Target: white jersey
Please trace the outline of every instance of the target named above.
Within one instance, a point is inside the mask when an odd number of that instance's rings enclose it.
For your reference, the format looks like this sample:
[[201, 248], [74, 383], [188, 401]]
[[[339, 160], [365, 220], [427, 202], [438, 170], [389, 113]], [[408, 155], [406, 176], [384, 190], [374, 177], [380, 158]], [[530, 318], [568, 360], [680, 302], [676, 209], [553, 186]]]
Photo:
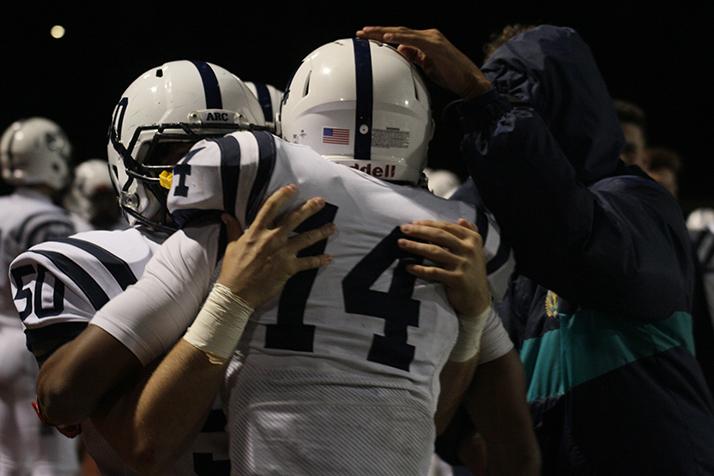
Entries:
[[[78, 335], [93, 319], [98, 310], [137, 281], [160, 244], [136, 227], [119, 231], [93, 231], [45, 242], [31, 248], [13, 261], [11, 269], [14, 280], [15, 304], [26, 328], [27, 345], [41, 364], [56, 349]], [[227, 437], [225, 430], [225, 417], [219, 408], [210, 414], [202, 433], [197, 437], [190, 451], [184, 454], [173, 470], [171, 474], [200, 475], [228, 474]], [[87, 420], [82, 425], [82, 435], [89, 452], [95, 459], [103, 474], [131, 474], [118, 459], [114, 452]], [[135, 340], [119, 338], [120, 342], [136, 354]], [[160, 355], [163, 347], [142, 363], [147, 363]], [[173, 342], [183, 333], [186, 328], [174, 332]], [[121, 318], [114, 315], [109, 321]]]
[[53, 204], [47, 196], [29, 189], [21, 188], [10, 195], [0, 197], [0, 267], [3, 271], [0, 275], [0, 318], [11, 319], [14, 323], [18, 323], [17, 315], [10, 290], [10, 283], [7, 271], [12, 260], [21, 253], [37, 243], [56, 237], [65, 237], [75, 233], [74, 225], [68, 213], [61, 208]]
[[[433, 419], [439, 388], [438, 376], [457, 337], [458, 323], [441, 285], [416, 279], [405, 271], [404, 265], [421, 260], [398, 248], [399, 225], [419, 218], [455, 221], [461, 216], [481, 224], [494, 296], [503, 294], [512, 268], [512, 255], [485, 217], [477, 217], [474, 209], [464, 203], [444, 200], [418, 188], [391, 184], [326, 160], [304, 146], [290, 144], [263, 132], [237, 132], [216, 140], [200, 141], [175, 168], [168, 204], [175, 221], [182, 224], [223, 209], [234, 213], [243, 227], [251, 223], [264, 199], [281, 186], [295, 182], [299, 188], [293, 206], [313, 196], [323, 196], [328, 205], [296, 229], [300, 232], [333, 221], [339, 230], [334, 236], [303, 251], [302, 255], [327, 253], [335, 257], [330, 267], [303, 272], [289, 280], [280, 297], [255, 312], [238, 348], [246, 358], [233, 361], [226, 376], [232, 472], [240, 475], [297, 474], [426, 474], [432, 453], [434, 436]], [[205, 297], [211, 283], [210, 274], [192, 268], [191, 262], [206, 263], [207, 259], [188, 259], [196, 249], [216, 247], [217, 239], [197, 246], [194, 238], [201, 234], [191, 227], [170, 237], [148, 266], [164, 278], [143, 280], [99, 313], [150, 314], [132, 303], [143, 299], [164, 300], [161, 305], [151, 304], [187, 326], [199, 309], [193, 294], [199, 288]], [[207, 252], [208, 256], [221, 255], [219, 250]]]
[[68, 236], [74, 232], [72, 222], [64, 210], [54, 205], [46, 195], [20, 187], [11, 195], [0, 197], [0, 310], [0, 474], [75, 474], [78, 470], [75, 442], [68, 440], [52, 429], [41, 425], [31, 406], [35, 396], [35, 385], [37, 374], [37, 366], [31, 354], [27, 351], [21, 322], [14, 307], [8, 273], [11, 260], [31, 246], [52, 237]]

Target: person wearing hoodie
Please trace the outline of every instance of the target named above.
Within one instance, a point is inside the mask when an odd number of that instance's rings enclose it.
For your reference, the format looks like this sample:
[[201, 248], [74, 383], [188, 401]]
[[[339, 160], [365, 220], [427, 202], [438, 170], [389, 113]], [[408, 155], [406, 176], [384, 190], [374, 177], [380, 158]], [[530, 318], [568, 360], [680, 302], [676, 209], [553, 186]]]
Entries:
[[501, 314], [523, 360], [529, 382], [527, 394], [542, 452], [544, 474], [604, 474], [691, 475], [714, 474], [714, 416], [712, 400], [694, 356], [690, 311], [694, 278], [693, 261], [682, 214], [674, 198], [637, 167], [630, 167], [618, 160], [624, 141], [611, 98], [586, 42], [571, 28], [542, 25], [517, 35], [495, 50], [481, 70], [437, 30], [413, 30], [402, 27], [364, 27], [356, 36], [398, 44], [400, 52], [422, 67], [432, 79], [463, 98], [449, 108], [463, 128], [462, 153], [483, 201], [501, 224], [504, 238], [512, 243], [519, 269]]

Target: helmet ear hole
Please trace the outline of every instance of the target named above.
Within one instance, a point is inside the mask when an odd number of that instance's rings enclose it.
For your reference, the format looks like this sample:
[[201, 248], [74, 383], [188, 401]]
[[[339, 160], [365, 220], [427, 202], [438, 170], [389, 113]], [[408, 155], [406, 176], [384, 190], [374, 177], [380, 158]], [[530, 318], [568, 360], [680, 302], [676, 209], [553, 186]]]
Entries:
[[308, 95], [309, 94], [310, 86], [310, 81], [312, 73], [312, 71], [309, 71], [307, 76], [303, 90], [303, 94], [301, 95], [304, 97]]

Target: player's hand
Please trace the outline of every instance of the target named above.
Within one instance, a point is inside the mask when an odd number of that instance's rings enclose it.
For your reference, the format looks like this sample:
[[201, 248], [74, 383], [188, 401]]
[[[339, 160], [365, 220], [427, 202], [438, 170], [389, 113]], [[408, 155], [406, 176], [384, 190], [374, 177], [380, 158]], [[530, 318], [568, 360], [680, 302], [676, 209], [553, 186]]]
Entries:
[[296, 208], [276, 222], [276, 218], [297, 191], [296, 185], [288, 185], [279, 189], [268, 198], [261, 208], [251, 226], [241, 235], [240, 226], [234, 217], [224, 213], [222, 218], [227, 227], [229, 244], [226, 249], [220, 273], [217, 281], [228, 287], [255, 309], [279, 293], [288, 279], [298, 272], [324, 266], [331, 262], [331, 257], [325, 254], [316, 256], [296, 257], [297, 252], [332, 235], [335, 230], [334, 224], [327, 224], [319, 228], [290, 237], [290, 233], [301, 223], [324, 207], [325, 203], [323, 199], [318, 197], [312, 198]]
[[[432, 261], [434, 265], [414, 264], [406, 266], [407, 271], [423, 279], [441, 282], [445, 287], [449, 301], [454, 309], [462, 317], [477, 317], [490, 305], [491, 296], [487, 278], [482, 239], [475, 226], [466, 220], [460, 218], [456, 224], [443, 221], [422, 220], [400, 226], [401, 230], [409, 239], [399, 238], [398, 245], [404, 250]], [[421, 240], [427, 243], [413, 240]]]
[[411, 61], [419, 66], [434, 82], [464, 98], [476, 98], [491, 89], [491, 83], [474, 63], [462, 52], [458, 49], [439, 31], [435, 29], [417, 30], [401, 27], [366, 26], [356, 32], [357, 38], [371, 39], [394, 44], [398, 44], [398, 51]]

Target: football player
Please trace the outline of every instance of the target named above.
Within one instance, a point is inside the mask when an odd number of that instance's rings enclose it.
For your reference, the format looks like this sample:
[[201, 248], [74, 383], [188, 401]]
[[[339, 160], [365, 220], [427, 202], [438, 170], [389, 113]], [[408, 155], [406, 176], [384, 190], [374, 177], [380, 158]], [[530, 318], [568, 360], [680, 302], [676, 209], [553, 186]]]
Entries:
[[[175, 228], [165, 209], [166, 189], [161, 186], [160, 172], [171, 167], [197, 140], [222, 136], [227, 132], [242, 128], [259, 127], [263, 124], [261, 106], [239, 78], [219, 66], [199, 61], [173, 61], [148, 70], [128, 87], [115, 108], [109, 135], [108, 152], [111, 177], [122, 208], [132, 226], [125, 230], [89, 232], [45, 242], [20, 255], [12, 266], [14, 301], [26, 330], [27, 345], [41, 366], [37, 383], [37, 395], [40, 413], [49, 423], [60, 425], [66, 433], [77, 434], [80, 423], [84, 442], [104, 474], [115, 474], [127, 471], [90, 419], [112, 410], [113, 400], [106, 395], [120, 381], [127, 382], [151, 368], [143, 368], [162, 352], [160, 347], [152, 355], [135, 347], [136, 341], [130, 338], [117, 340], [110, 332], [90, 322], [100, 308], [136, 281], [159, 245]], [[170, 470], [172, 474], [227, 474], [228, 468], [223, 413], [218, 409], [204, 416], [198, 436]], [[204, 271], [209, 275], [219, 257], [214, 248], [200, 256], [209, 263]], [[19, 235], [36, 237], [34, 222], [30, 220]], [[218, 240], [226, 235], [211, 227], [205, 239]], [[167, 350], [185, 329], [171, 329], [177, 336], [168, 339], [163, 350]]]
[[[238, 220], [234, 227], [248, 230], [235, 247], [234, 269], [227, 266], [228, 251], [217, 284], [191, 260], [191, 243], [179, 233], [168, 240], [149, 265], [153, 271], [98, 313], [95, 323], [113, 322], [116, 337], [150, 336], [151, 318], [160, 314], [182, 329], [199, 313], [190, 329], [159, 367], [139, 403], [134, 431], [156, 441], [145, 470], [157, 470], [171, 458], [170, 449], [195, 423], [223, 381], [230, 428], [232, 472], [239, 474], [426, 474], [433, 450], [440, 374], [443, 368], [468, 385], [471, 374], [460, 370], [475, 365], [483, 327], [497, 335], [481, 353], [503, 355], [512, 347], [491, 307], [486, 271], [495, 295], [503, 293], [513, 265], [511, 253], [485, 215], [462, 203], [444, 200], [415, 185], [421, 182], [432, 125], [428, 91], [413, 67], [392, 47], [363, 40], [342, 40], [323, 46], [304, 60], [285, 94], [281, 114], [283, 135], [297, 145], [263, 132], [236, 132], [214, 141], [200, 141], [174, 168], [168, 202], [174, 221], [185, 226], [208, 215], [227, 212]], [[334, 222], [340, 233], [315, 245], [303, 255], [334, 256], [330, 267], [297, 273], [279, 293], [284, 272], [279, 267], [251, 265], [251, 257], [274, 253], [289, 237], [270, 229], [270, 222], [289, 206], [319, 194], [321, 211], [298, 227], [298, 231], [319, 230]], [[256, 212], [267, 195], [292, 182], [299, 185], [264, 214]], [[208, 240], [199, 248], [215, 254], [216, 243]], [[468, 217], [479, 224], [480, 235], [460, 217]], [[202, 308], [194, 295], [209, 296]], [[156, 346], [150, 339], [142, 338], [141, 346]]]
[[117, 197], [110, 178], [107, 161], [99, 159], [91, 159], [83, 162], [75, 168], [73, 180], [68, 193], [65, 197], [64, 204], [73, 216], [78, 231], [88, 231], [94, 229], [104, 230], [121, 229], [126, 228], [128, 224], [121, 216], [121, 210], [118, 205]]
[[245, 83], [258, 100], [261, 106], [265, 122], [271, 131], [275, 132], [278, 125], [277, 117], [282, 99], [283, 91], [279, 90], [274, 85], [258, 82], [246, 81]]
[[[7, 183], [16, 187], [14, 193], [0, 198], [0, 305], [0, 474], [74, 474], [78, 469], [76, 446], [49, 427], [42, 426], [32, 410], [38, 366], [25, 346], [25, 337], [14, 305], [9, 279], [18, 279], [23, 270], [14, 271], [8, 276], [7, 270], [12, 259], [35, 244], [49, 239], [65, 237], [74, 233], [74, 226], [67, 212], [53, 203], [51, 198], [69, 184], [71, 144], [63, 130], [53, 121], [40, 117], [33, 117], [15, 122], [6, 129], [0, 140], [0, 166], [3, 178]], [[52, 306], [43, 306], [41, 301], [39, 315], [52, 312]]]

